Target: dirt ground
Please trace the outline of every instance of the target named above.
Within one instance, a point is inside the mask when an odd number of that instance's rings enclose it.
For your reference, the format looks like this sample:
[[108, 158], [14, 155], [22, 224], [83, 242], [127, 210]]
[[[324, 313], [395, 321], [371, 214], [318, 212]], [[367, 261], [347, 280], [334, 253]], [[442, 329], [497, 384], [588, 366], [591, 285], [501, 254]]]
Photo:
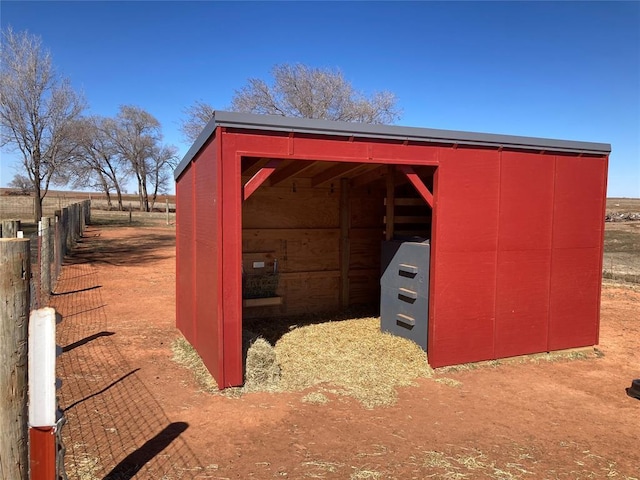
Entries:
[[436, 374], [434, 379], [419, 379], [416, 386], [402, 388], [396, 405], [368, 410], [355, 400], [326, 393], [330, 401], [323, 404], [303, 401], [313, 390], [291, 393], [252, 393], [236, 398], [202, 392], [190, 371], [172, 361], [171, 345], [180, 333], [175, 328], [175, 231], [170, 227], [91, 226], [63, 271], [51, 304], [63, 315], [58, 341], [64, 348], [58, 360], [58, 375], [63, 381], [58, 398], [68, 420], [62, 431], [66, 448], [65, 468], [70, 479], [266, 479], [270, 478], [393, 479], [563, 479], [640, 478], [640, 402], [626, 395], [625, 390], [640, 373], [640, 289], [608, 283], [603, 290], [600, 354], [554, 361], [501, 362], [470, 369]]

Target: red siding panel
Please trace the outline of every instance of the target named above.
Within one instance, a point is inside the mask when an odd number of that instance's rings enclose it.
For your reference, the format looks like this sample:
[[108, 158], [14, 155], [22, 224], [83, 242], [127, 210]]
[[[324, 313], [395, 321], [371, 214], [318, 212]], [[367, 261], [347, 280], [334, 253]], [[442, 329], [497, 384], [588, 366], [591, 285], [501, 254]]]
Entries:
[[439, 156], [438, 181], [436, 195], [437, 222], [433, 226], [433, 241], [436, 251], [433, 260], [431, 294], [432, 313], [429, 334], [429, 362], [435, 367], [494, 358], [495, 293], [500, 169], [499, 152], [486, 150], [456, 149], [442, 149]]
[[514, 251], [500, 251], [498, 255], [498, 270], [496, 288], [496, 321], [495, 350], [496, 358], [542, 352], [546, 351], [547, 345], [549, 314], [549, 295], [551, 250]]
[[556, 156], [556, 173], [551, 280], [549, 350], [563, 349], [596, 344], [598, 340], [599, 318], [599, 298], [601, 278], [602, 238], [604, 219], [602, 207], [605, 196], [606, 182], [606, 159]]
[[195, 227], [196, 295], [197, 349], [205, 364], [220, 386], [222, 386], [224, 375], [222, 370], [223, 346], [223, 334], [222, 323], [219, 313], [219, 290], [221, 279], [218, 223], [220, 218], [218, 195], [219, 166], [216, 161], [216, 142], [210, 142], [199, 155], [196, 163], [197, 167], [195, 205], [197, 220]]
[[496, 358], [546, 351], [547, 345], [549, 314], [549, 287], [550, 283], [555, 157], [530, 153], [502, 152], [501, 165], [500, 203], [498, 252], [498, 270], [496, 288]]
[[195, 328], [194, 324], [195, 318], [194, 302], [195, 254], [193, 232], [194, 221], [193, 200], [193, 183], [195, 167], [192, 163], [184, 172], [176, 186], [176, 295], [176, 326], [190, 343], [195, 346]]
[[495, 252], [444, 252], [440, 250], [437, 255], [437, 263], [434, 269], [438, 273], [435, 285], [437, 298], [433, 304], [437, 309], [434, 314], [435, 323], [430, 330], [429, 363], [434, 367], [491, 359], [494, 358], [494, 325], [496, 266], [495, 261]]
[[442, 251], [454, 252], [477, 251], [495, 251], [497, 243], [498, 206], [499, 202], [500, 176], [499, 152], [487, 150], [455, 149], [441, 149], [440, 158], [438, 213], [440, 220], [438, 227], [438, 248]]
[[558, 156], [556, 162], [556, 178], [554, 224], [554, 248], [584, 248], [597, 247], [601, 245], [604, 218], [602, 214], [602, 201], [605, 196], [606, 180], [606, 161], [602, 159]]
[[552, 232], [555, 157], [529, 153], [507, 152], [502, 152], [501, 165], [499, 236], [499, 250], [538, 250], [551, 248]]
[[554, 249], [552, 253], [552, 267], [550, 305], [549, 350], [555, 350], [593, 345], [598, 342], [599, 314], [599, 298], [601, 278], [600, 265], [601, 251], [599, 247], [580, 249]]

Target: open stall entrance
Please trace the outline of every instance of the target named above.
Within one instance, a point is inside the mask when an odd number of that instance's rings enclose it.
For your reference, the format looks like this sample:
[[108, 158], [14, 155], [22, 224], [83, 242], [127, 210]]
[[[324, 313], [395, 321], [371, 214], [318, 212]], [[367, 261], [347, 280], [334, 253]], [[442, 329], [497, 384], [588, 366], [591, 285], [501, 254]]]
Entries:
[[381, 296], [381, 260], [383, 243], [388, 240], [421, 239], [430, 241], [431, 233], [435, 167], [423, 166], [397, 166], [381, 164], [244, 157], [242, 161], [242, 180], [243, 190], [242, 225], [243, 331], [263, 337], [273, 344], [285, 333], [296, 326], [361, 316], [379, 316]]

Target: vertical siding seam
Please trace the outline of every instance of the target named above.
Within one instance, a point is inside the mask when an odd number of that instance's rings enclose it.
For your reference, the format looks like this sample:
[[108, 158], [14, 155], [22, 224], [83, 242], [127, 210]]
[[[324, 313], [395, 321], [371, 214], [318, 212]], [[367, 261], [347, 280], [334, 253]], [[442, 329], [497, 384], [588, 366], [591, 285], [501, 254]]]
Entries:
[[503, 161], [502, 151], [498, 151], [498, 206], [496, 224], [496, 242], [495, 265], [494, 292], [493, 319], [493, 331], [492, 354], [492, 358], [496, 359], [497, 327], [497, 320], [498, 312], [497, 308], [498, 304], [497, 302], [498, 296], [498, 275], [499, 263], [500, 241], [500, 217], [502, 197], [502, 159]]
[[552, 306], [551, 300], [552, 294], [552, 281], [554, 269], [553, 266], [554, 260], [555, 240], [555, 219], [557, 203], [556, 202], [557, 178], [557, 171], [558, 155], [553, 155], [553, 179], [552, 202], [551, 225], [551, 238], [550, 247], [549, 270], [549, 275], [548, 279], [549, 283], [547, 305], [548, 303], [548, 309], [546, 327], [546, 351], [549, 353], [550, 349]]

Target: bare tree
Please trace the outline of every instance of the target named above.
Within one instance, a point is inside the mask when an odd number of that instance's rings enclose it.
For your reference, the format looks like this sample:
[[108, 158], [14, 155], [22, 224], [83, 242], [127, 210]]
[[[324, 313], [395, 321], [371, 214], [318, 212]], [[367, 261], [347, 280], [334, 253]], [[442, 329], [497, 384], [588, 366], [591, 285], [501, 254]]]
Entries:
[[193, 143], [206, 125], [213, 116], [214, 112], [214, 108], [208, 104], [201, 101], [197, 101], [193, 104], [182, 111], [187, 115], [182, 121], [180, 129], [184, 137], [188, 142]]
[[284, 64], [274, 66], [272, 70], [273, 81], [270, 85], [261, 79], [250, 78], [247, 85], [235, 92], [232, 102], [232, 109], [236, 111], [275, 115], [379, 124], [393, 123], [399, 118], [400, 112], [396, 104], [396, 96], [388, 91], [374, 92], [370, 97], [356, 90], [343, 76], [339, 70], [314, 68], [299, 64], [294, 65]]
[[115, 135], [116, 123], [113, 119], [97, 116], [93, 116], [80, 119], [75, 124], [75, 138], [78, 145], [77, 153], [72, 170], [74, 175], [71, 182], [74, 187], [89, 186], [102, 192], [106, 195], [109, 208], [112, 207], [111, 192], [115, 190], [119, 210], [123, 210], [122, 195], [122, 186], [127, 180], [129, 171], [120, 158], [117, 150], [112, 139]]
[[140, 207], [140, 211], [149, 211], [149, 200], [147, 184], [149, 173], [149, 165], [148, 161], [152, 154], [153, 150], [162, 138], [160, 123], [154, 116], [137, 106], [122, 105], [115, 120], [115, 127], [111, 132], [111, 137], [117, 152], [121, 159], [127, 162], [131, 173], [135, 176], [137, 183]]
[[[270, 84], [261, 79], [250, 78], [246, 86], [236, 91], [232, 101], [231, 110], [235, 111], [262, 114], [380, 124], [391, 124], [400, 118], [400, 111], [395, 94], [387, 91], [375, 92], [369, 96], [356, 90], [343, 76], [339, 70], [314, 68], [299, 64], [293, 65], [284, 64], [274, 66], [272, 70], [273, 80]], [[182, 122], [181, 130], [186, 140], [193, 142], [214, 114], [213, 107], [201, 101], [197, 101], [183, 111], [188, 115]]]
[[20, 195], [30, 195], [33, 190], [33, 186], [29, 178], [26, 176], [18, 173], [14, 175], [13, 179], [9, 182], [8, 186], [19, 190]]
[[151, 198], [151, 211], [154, 208], [158, 193], [167, 193], [171, 177], [170, 173], [177, 164], [178, 159], [176, 146], [168, 146], [156, 146], [151, 153], [148, 172], [150, 184], [153, 190]]
[[42, 202], [48, 191], [50, 183], [64, 183], [63, 174], [76, 146], [70, 140], [72, 131], [70, 125], [81, 113], [85, 106], [82, 98], [74, 92], [68, 80], [58, 75], [53, 66], [49, 52], [42, 47], [40, 38], [26, 32], [16, 33], [9, 28], [2, 33], [3, 40], [0, 46], [0, 126], [2, 130], [2, 146], [9, 146], [20, 152], [24, 169], [32, 185], [37, 199], [36, 206], [36, 218], [42, 217]]

